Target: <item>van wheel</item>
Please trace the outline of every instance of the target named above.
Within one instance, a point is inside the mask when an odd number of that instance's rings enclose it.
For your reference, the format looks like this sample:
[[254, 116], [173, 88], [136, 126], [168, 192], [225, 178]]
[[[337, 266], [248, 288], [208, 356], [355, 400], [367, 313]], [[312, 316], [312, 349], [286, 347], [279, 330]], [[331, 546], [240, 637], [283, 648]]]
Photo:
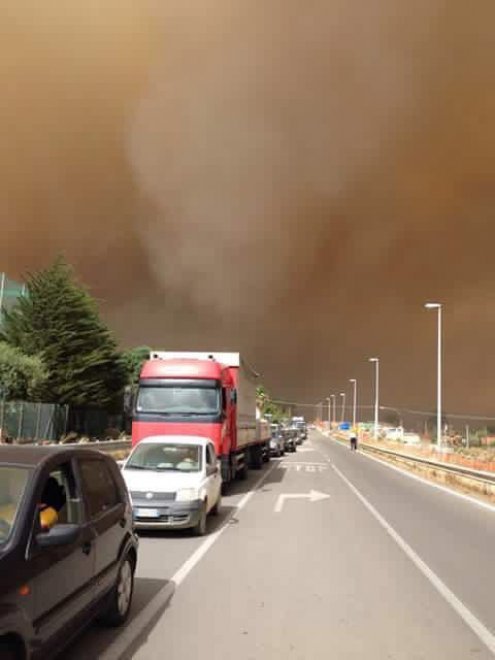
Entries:
[[217, 500], [217, 501], [211, 510], [211, 514], [215, 516], [216, 516], [219, 514], [219, 510], [221, 503], [221, 496], [220, 494]]
[[127, 620], [131, 605], [134, 586], [134, 563], [130, 555], [127, 555], [122, 562], [119, 569], [117, 580], [108, 597], [108, 601], [107, 608], [100, 617], [103, 623], [109, 626], [114, 627], [121, 625]]
[[204, 536], [206, 533], [207, 506], [205, 501], [202, 506], [200, 516], [198, 521], [196, 525], [192, 528], [194, 536]]
[[10, 641], [5, 639], [0, 641], [0, 657], [3, 660], [21, 660], [22, 656], [21, 651], [14, 648], [12, 642], [8, 642]]

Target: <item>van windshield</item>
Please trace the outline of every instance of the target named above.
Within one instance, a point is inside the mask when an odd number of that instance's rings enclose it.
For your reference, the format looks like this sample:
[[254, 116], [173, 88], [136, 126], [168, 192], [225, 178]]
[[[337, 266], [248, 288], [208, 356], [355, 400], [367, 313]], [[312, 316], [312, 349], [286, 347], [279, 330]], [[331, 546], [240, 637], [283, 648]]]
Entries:
[[183, 387], [161, 386], [148, 386], [140, 388], [135, 409], [139, 412], [178, 415], [210, 415], [219, 413], [221, 400], [219, 387]]
[[171, 443], [147, 443], [149, 442], [138, 445], [131, 455], [125, 466], [125, 469], [138, 469], [160, 471], [199, 472], [202, 468], [202, 454], [200, 445], [186, 445]]
[[27, 468], [7, 466], [0, 466], [0, 547], [7, 543], [15, 527], [21, 500], [23, 496], [30, 472]]

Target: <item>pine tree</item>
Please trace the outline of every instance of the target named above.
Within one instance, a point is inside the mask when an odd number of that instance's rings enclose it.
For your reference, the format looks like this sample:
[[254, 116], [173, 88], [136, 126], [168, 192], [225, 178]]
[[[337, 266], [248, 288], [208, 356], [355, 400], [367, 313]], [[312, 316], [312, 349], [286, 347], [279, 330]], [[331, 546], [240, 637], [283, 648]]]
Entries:
[[110, 408], [120, 397], [125, 381], [125, 373], [113, 336], [100, 318], [96, 302], [76, 280], [70, 266], [62, 259], [58, 259], [51, 267], [29, 276], [26, 286], [26, 295], [20, 298], [16, 306], [6, 313], [2, 330], [3, 339], [26, 354], [40, 356], [48, 372], [48, 377], [42, 391], [42, 398], [47, 402], [66, 404], [78, 407]]

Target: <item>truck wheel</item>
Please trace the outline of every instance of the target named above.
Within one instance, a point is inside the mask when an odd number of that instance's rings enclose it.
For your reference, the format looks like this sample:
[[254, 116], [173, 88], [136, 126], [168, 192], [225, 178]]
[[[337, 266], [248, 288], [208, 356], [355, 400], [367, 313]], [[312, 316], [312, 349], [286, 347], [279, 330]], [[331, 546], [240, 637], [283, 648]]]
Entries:
[[263, 461], [262, 456], [262, 451], [261, 447], [256, 447], [253, 451], [252, 467], [257, 470], [258, 470], [262, 468]]
[[107, 606], [100, 618], [103, 623], [108, 626], [115, 627], [123, 624], [128, 617], [131, 605], [134, 586], [134, 562], [131, 556], [127, 555], [122, 562], [119, 569], [117, 580], [108, 597]]
[[204, 536], [206, 533], [207, 505], [204, 501], [201, 511], [199, 519], [197, 523], [193, 528], [193, 534], [196, 536]]

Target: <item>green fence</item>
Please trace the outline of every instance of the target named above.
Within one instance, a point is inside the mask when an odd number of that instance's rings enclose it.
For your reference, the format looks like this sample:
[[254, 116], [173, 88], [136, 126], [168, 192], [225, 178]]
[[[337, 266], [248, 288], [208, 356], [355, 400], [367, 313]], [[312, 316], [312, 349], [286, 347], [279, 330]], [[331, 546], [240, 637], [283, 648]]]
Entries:
[[57, 440], [66, 432], [68, 416], [68, 407], [54, 404], [23, 402], [0, 401], [0, 434], [2, 438], [30, 442], [35, 442], [39, 440]]

